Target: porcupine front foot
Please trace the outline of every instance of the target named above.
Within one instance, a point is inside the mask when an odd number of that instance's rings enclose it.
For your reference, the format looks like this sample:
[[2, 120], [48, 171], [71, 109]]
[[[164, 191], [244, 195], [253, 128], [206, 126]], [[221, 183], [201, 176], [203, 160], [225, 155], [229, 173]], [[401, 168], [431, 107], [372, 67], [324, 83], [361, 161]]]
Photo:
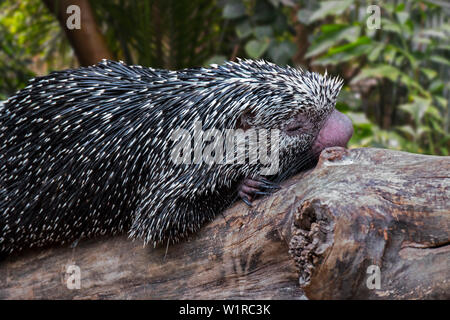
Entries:
[[252, 207], [252, 201], [259, 196], [263, 196], [268, 195], [275, 191], [280, 189], [280, 186], [262, 177], [259, 176], [254, 178], [245, 178], [241, 183], [238, 188], [238, 195], [248, 206]]

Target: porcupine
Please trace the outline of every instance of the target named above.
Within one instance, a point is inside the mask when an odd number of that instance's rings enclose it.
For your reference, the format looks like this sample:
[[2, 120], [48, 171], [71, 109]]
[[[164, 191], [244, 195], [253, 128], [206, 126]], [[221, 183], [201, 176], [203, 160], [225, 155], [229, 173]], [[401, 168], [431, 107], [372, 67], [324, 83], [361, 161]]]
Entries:
[[[352, 125], [347, 117], [335, 110], [335, 102], [342, 85], [342, 80], [290, 67], [281, 67], [265, 61], [239, 60], [209, 67], [170, 71], [126, 65], [122, 62], [104, 60], [97, 65], [70, 70], [57, 71], [31, 80], [29, 85], [7, 100], [0, 109], [0, 252], [8, 253], [30, 247], [38, 247], [56, 243], [64, 244], [99, 235], [127, 232], [131, 238], [141, 238], [146, 243], [174, 242], [197, 230], [239, 197], [250, 205], [255, 197], [269, 193], [278, 187], [274, 182], [291, 175], [307, 161], [315, 158], [324, 147], [339, 145], [345, 146], [352, 133]], [[246, 163], [237, 165], [174, 164], [169, 155], [174, 143], [169, 140], [175, 128], [185, 128], [192, 132], [195, 120], [200, 120], [204, 131], [208, 128], [280, 129], [280, 174], [274, 177], [258, 176], [260, 167]]]

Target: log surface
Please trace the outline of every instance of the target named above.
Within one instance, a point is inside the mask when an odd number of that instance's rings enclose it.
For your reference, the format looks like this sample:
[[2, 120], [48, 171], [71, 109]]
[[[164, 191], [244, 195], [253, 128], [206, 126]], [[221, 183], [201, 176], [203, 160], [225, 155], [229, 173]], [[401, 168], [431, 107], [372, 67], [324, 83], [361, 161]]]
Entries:
[[[292, 208], [291, 214], [293, 221], [290, 249], [300, 272], [300, 283], [309, 299], [450, 299], [450, 157], [436, 157], [373, 149], [361, 149], [346, 151], [328, 149], [323, 152], [319, 165], [320, 171], [301, 180], [307, 187]], [[367, 285], [369, 266], [379, 267], [380, 289], [373, 290]], [[316, 179], [315, 174], [326, 178]]]
[[[57, 247], [30, 251], [12, 256], [0, 263], [0, 299], [306, 299], [450, 299], [450, 157], [425, 156], [380, 149], [355, 149], [331, 148], [323, 151], [316, 169], [296, 176], [282, 184], [283, 188], [271, 196], [256, 200], [250, 209], [240, 201], [184, 242], [165, 248], [142, 247], [142, 242], [128, 240], [126, 236], [81, 241], [74, 247]], [[80, 267], [80, 289], [68, 289], [67, 282], [70, 278], [66, 268], [72, 265]], [[368, 266], [378, 266], [380, 274], [380, 288], [368, 288]]]

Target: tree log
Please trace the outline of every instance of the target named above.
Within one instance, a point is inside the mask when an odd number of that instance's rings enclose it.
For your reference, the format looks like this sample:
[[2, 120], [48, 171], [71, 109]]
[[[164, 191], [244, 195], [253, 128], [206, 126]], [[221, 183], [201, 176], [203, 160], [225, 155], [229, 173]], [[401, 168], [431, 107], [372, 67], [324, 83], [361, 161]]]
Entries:
[[[124, 236], [82, 241], [73, 247], [57, 247], [30, 251], [11, 256], [0, 264], [0, 299], [207, 299], [450, 299], [449, 271], [450, 249], [450, 157], [427, 156], [380, 149], [356, 149], [330, 148], [323, 151], [315, 169], [301, 174], [283, 183], [283, 188], [272, 195], [255, 201], [250, 209], [240, 201], [184, 242], [166, 248], [143, 247], [141, 242], [129, 240]], [[79, 266], [81, 289], [67, 289], [72, 277], [66, 270], [71, 265]]]
[[[309, 299], [421, 299], [450, 299], [450, 157], [425, 156], [385, 150], [363, 149], [349, 151], [327, 149], [322, 155], [318, 167], [321, 169], [301, 180], [307, 186], [294, 203], [290, 216], [293, 220], [290, 239], [290, 251], [300, 272], [300, 283]], [[369, 289], [367, 269], [371, 265], [379, 268], [381, 281], [379, 290]]]

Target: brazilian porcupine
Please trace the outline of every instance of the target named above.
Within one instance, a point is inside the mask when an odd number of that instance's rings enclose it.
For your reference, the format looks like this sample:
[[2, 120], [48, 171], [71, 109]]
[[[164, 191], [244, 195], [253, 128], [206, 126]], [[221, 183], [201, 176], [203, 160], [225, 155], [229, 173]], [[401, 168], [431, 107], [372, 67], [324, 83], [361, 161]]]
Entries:
[[265, 178], [258, 176], [260, 165], [240, 164], [223, 165], [199, 163], [187, 165], [174, 163], [169, 155], [174, 145], [170, 138], [176, 128], [184, 128], [192, 132], [196, 120], [202, 121], [203, 129], [280, 129], [279, 157], [280, 161], [279, 179], [283, 178], [327, 146], [345, 145], [352, 134], [352, 126], [347, 118], [333, 109], [342, 84], [341, 80], [289, 67], [283, 68], [264, 61], [241, 60], [207, 68], [186, 69], [178, 71], [160, 70], [105, 60], [96, 65], [72, 70], [59, 71], [31, 80], [29, 85], [7, 100], [0, 109], [0, 252], [8, 253], [28, 247], [76, 241], [81, 238], [126, 231], [132, 237], [156, 244], [165, 241], [175, 241], [194, 231], [228, 206], [239, 196], [248, 204], [256, 195], [268, 193], [277, 186]]

